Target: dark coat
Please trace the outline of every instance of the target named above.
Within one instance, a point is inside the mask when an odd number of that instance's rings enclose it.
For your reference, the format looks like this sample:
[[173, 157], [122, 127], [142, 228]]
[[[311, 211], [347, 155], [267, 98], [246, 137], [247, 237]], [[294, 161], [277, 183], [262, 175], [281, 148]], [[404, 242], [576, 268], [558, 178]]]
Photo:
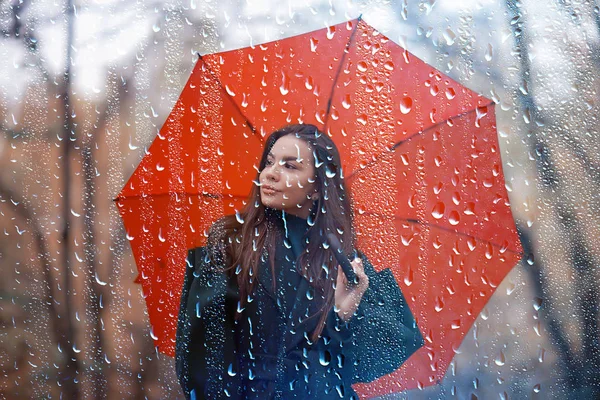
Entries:
[[[350, 385], [357, 382], [369, 382], [396, 369], [424, 343], [412, 315], [389, 269], [377, 273], [365, 256], [361, 255], [366, 273], [369, 277], [369, 286], [362, 299], [356, 314], [347, 323], [342, 321], [333, 309], [329, 311], [323, 332], [317, 342], [310, 342], [310, 334], [316, 326], [318, 318], [308, 318], [318, 307], [308, 281], [298, 273], [286, 276], [294, 290], [286, 292], [292, 295], [289, 302], [273, 291], [271, 274], [266, 265], [261, 270], [251, 302], [247, 302], [238, 321], [234, 318], [238, 308], [239, 294], [235, 278], [229, 278], [220, 270], [221, 266], [211, 263], [205, 246], [189, 251], [178, 324], [176, 347], [176, 370], [186, 398], [235, 399], [323, 399], [358, 398]], [[294, 271], [295, 254], [289, 246], [280, 246], [275, 256], [275, 264]]]

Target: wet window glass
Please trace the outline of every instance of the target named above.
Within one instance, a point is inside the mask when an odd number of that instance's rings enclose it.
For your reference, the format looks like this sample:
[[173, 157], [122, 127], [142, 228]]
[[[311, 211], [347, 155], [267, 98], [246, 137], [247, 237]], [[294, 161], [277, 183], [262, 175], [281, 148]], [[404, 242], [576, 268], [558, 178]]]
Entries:
[[593, 2], [461, 0], [280, 2], [271, 0], [148, 2], [109, 1], [56, 3], [15, 0], [0, 4], [0, 258], [5, 277], [0, 287], [0, 393], [2, 398], [235, 398], [239, 399], [464, 398], [595, 398], [600, 396], [597, 370], [600, 363], [598, 294], [600, 153], [597, 146], [600, 9]]

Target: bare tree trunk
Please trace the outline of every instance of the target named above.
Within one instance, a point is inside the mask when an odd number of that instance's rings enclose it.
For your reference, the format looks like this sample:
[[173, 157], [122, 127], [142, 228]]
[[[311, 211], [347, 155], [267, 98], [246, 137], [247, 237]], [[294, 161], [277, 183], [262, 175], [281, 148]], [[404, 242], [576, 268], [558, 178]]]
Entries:
[[[102, 307], [100, 307], [100, 302], [104, 294], [102, 287], [96, 259], [96, 253], [97, 249], [94, 230], [95, 212], [95, 187], [94, 182], [95, 178], [94, 163], [91, 147], [85, 146], [83, 150], [84, 188], [84, 214], [85, 238], [84, 245], [87, 268], [87, 274], [86, 285], [89, 289], [89, 296], [87, 300], [87, 304], [88, 314], [94, 321], [92, 338], [90, 342], [91, 352], [93, 359], [93, 369], [91, 372], [93, 383], [93, 396], [97, 399], [101, 399], [105, 397], [105, 393], [107, 382], [104, 372], [105, 366], [105, 360], [103, 356], [104, 347], [104, 340], [102, 322]], [[103, 122], [97, 125], [103, 126]]]
[[46, 285], [47, 290], [44, 303], [48, 305], [48, 310], [50, 321], [49, 332], [55, 335], [55, 340], [60, 350], [69, 348], [68, 336], [67, 332], [68, 328], [64, 322], [60, 317], [60, 313], [58, 309], [58, 300], [53, 283], [55, 281], [52, 275], [51, 259], [50, 252], [44, 233], [41, 228], [37, 225], [35, 216], [26, 203], [23, 198], [0, 182], [0, 197], [10, 200], [14, 206], [14, 210], [17, 215], [27, 223], [31, 230], [38, 252]]
[[72, 318], [73, 313], [71, 305], [72, 301], [70, 257], [71, 252], [70, 239], [70, 221], [71, 205], [70, 201], [71, 189], [70, 183], [71, 175], [71, 159], [72, 141], [75, 141], [74, 111], [70, 100], [71, 86], [71, 61], [74, 32], [73, 9], [73, 0], [67, 0], [66, 9], [67, 43], [66, 61], [63, 88], [61, 96], [64, 109], [64, 131], [62, 139], [63, 155], [63, 226], [62, 239], [64, 268], [63, 285], [65, 296], [65, 313], [63, 317], [67, 324], [66, 341], [70, 344], [64, 349], [66, 357], [62, 380], [66, 399], [79, 399], [78, 375], [79, 371], [79, 364], [74, 350], [76, 333]]
[[[93, 154], [98, 142], [104, 140], [103, 134], [108, 119], [111, 113], [109, 103], [111, 98], [107, 98], [107, 102], [103, 107], [90, 135], [91, 141], [87, 144], [82, 144], [84, 179], [84, 219], [85, 239], [84, 244], [86, 259], [87, 273], [86, 286], [90, 289], [87, 304], [88, 315], [94, 319], [94, 330], [90, 344], [94, 362], [91, 374], [93, 382], [93, 396], [97, 399], [102, 399], [106, 397], [108, 381], [106, 374], [107, 365], [105, 358], [106, 349], [103, 331], [103, 313], [107, 300], [107, 292], [103, 289], [106, 283], [102, 281], [96, 258], [98, 247], [95, 231], [96, 203], [96, 187], [95, 183], [96, 177], [95, 159]], [[103, 307], [99, 306], [102, 301]]]

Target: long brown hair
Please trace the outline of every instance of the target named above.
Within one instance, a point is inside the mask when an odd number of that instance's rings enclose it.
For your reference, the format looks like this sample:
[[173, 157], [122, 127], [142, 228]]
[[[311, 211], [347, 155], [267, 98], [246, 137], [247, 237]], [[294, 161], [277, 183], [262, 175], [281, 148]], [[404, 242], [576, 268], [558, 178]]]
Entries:
[[270, 134], [266, 140], [255, 181], [245, 207], [236, 215], [229, 215], [222, 218], [214, 225], [209, 237], [209, 245], [220, 241], [224, 267], [230, 276], [236, 273], [240, 294], [240, 310], [255, 287], [260, 265], [264, 260], [262, 250], [266, 249], [270, 260], [271, 274], [275, 276], [274, 256], [276, 244], [282, 237], [282, 227], [277, 220], [280, 214], [262, 204], [260, 195], [259, 178], [260, 173], [265, 167], [268, 154], [277, 140], [285, 135], [293, 135], [297, 138], [306, 142], [312, 150], [315, 160], [315, 186], [320, 195], [314, 203], [308, 220], [309, 226], [306, 236], [308, 240], [307, 248], [298, 256], [297, 263], [300, 267], [300, 271], [314, 289], [319, 291], [324, 301], [319, 311], [311, 317], [320, 316], [318, 324], [312, 335], [312, 341], [316, 340], [322, 332], [329, 310], [333, 307], [338, 265], [331, 250], [324, 247], [325, 235], [330, 232], [338, 236], [345, 254], [352, 252], [354, 239], [351, 200], [344, 183], [340, 155], [334, 142], [314, 125], [306, 124], [295, 124], [286, 126]]

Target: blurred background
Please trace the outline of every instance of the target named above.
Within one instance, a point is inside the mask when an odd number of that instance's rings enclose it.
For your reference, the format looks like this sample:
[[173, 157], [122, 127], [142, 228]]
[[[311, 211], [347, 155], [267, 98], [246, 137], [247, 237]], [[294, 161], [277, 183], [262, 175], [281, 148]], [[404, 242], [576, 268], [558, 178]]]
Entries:
[[293, 0], [84, 1], [74, 0], [52, 1], [9, 0], [0, 2], [0, 264], [3, 270], [0, 285], [0, 398], [127, 399], [183, 398], [174, 371], [174, 360], [155, 351], [141, 288], [134, 283], [137, 273], [126, 234], [113, 200], [145, 153], [177, 99], [197, 59], [196, 53], [210, 53], [253, 45], [317, 29], [363, 15], [366, 21], [392, 40], [462, 84], [495, 101], [506, 184], [526, 255], [503, 281], [458, 350], [442, 384], [385, 397], [406, 399], [585, 399], [600, 398], [599, 266], [600, 262], [600, 145], [597, 137], [600, 81], [600, 10], [594, 1], [560, 0], [407, 0], [389, 1]]

